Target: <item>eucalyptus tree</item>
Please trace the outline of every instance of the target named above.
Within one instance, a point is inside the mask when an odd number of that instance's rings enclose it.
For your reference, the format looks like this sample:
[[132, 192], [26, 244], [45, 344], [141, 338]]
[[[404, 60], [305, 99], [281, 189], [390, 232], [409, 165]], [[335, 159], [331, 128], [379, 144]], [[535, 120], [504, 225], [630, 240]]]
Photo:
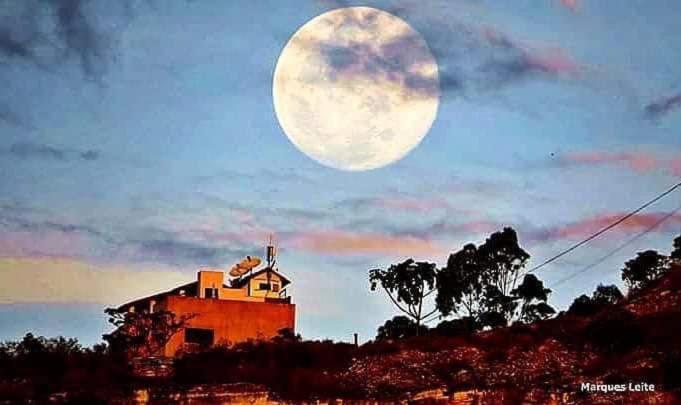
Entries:
[[397, 309], [416, 322], [416, 333], [418, 334], [421, 328], [422, 321], [437, 312], [437, 307], [430, 310], [424, 309], [424, 302], [428, 296], [436, 292], [437, 269], [435, 263], [421, 262], [415, 262], [412, 258], [403, 262], [389, 266], [387, 269], [373, 269], [368, 273], [372, 292], [379, 286], [384, 290]]

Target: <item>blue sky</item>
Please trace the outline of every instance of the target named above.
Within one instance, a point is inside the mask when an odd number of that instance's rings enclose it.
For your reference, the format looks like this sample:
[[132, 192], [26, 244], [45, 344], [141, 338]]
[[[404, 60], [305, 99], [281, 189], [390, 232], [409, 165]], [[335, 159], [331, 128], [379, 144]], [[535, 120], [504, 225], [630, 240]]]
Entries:
[[[269, 233], [275, 233], [281, 249], [279, 268], [293, 279], [292, 293], [298, 306], [298, 331], [308, 338], [350, 339], [355, 331], [366, 340], [394, 311], [385, 297], [368, 291], [367, 269], [412, 257], [444, 264], [448, 253], [506, 226], [514, 226], [535, 265], [668, 188], [681, 177], [681, 5], [674, 1], [569, 0], [386, 2], [311, 1], [301, 2], [262, 1], [251, 4], [215, 1], [127, 1], [116, 5], [103, 1], [0, 1], [0, 244], [0, 339], [16, 338], [28, 332], [74, 336], [94, 344], [107, 329], [103, 308], [191, 280], [201, 265], [229, 267], [246, 254], [261, 254]], [[442, 95], [438, 116], [423, 142], [402, 160], [384, 168], [363, 172], [345, 172], [321, 166], [296, 149], [280, 129], [273, 109], [271, 83], [277, 58], [287, 40], [302, 24], [326, 10], [353, 5], [374, 6], [401, 17], [423, 35], [439, 64]], [[562, 308], [600, 282], [618, 283], [622, 262], [646, 248], [669, 252], [673, 237], [681, 232], [680, 214], [588, 272], [556, 287], [550, 302]], [[591, 263], [681, 204], [678, 191], [598, 240], [538, 272], [548, 285]]]

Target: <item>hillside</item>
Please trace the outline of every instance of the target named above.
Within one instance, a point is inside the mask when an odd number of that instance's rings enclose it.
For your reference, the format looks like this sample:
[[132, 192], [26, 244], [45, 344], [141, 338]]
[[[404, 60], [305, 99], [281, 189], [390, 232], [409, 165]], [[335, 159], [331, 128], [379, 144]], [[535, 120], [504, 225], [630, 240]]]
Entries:
[[[679, 401], [678, 393], [681, 377], [681, 266], [677, 266], [672, 272], [647, 289], [626, 299], [618, 305], [590, 317], [562, 316], [528, 326], [517, 326], [485, 332], [470, 338], [452, 339], [429, 337], [396, 344], [399, 348], [395, 353], [357, 358], [342, 377], [361, 387], [370, 395], [417, 393], [430, 390], [429, 396], [461, 400], [477, 398], [495, 402], [503, 399], [511, 401], [522, 400], [543, 403], [549, 401], [575, 401], [579, 403], [610, 403], [617, 400], [626, 403], [666, 403]], [[580, 393], [581, 383], [613, 384], [651, 383], [656, 387], [654, 392]]]
[[[163, 403], [179, 401], [205, 403], [294, 403], [341, 398], [346, 401], [476, 404], [482, 403], [661, 404], [681, 402], [681, 265], [652, 285], [591, 316], [560, 315], [556, 318], [529, 325], [518, 325], [466, 336], [451, 337], [432, 335], [394, 341], [371, 342], [361, 346], [327, 341], [301, 341], [292, 337], [277, 339], [271, 342], [253, 341], [229, 347], [217, 347], [157, 363], [150, 359], [151, 368], [131, 378], [129, 365], [101, 351], [78, 350], [72, 340], [26, 337], [19, 346], [11, 344], [0, 351], [0, 401], [23, 403], [32, 398], [38, 402], [129, 403]], [[623, 384], [627, 389], [630, 382], [635, 391], [603, 393], [597, 390]], [[7, 347], [18, 348], [20, 355], [8, 355]], [[593, 391], [584, 392], [581, 384], [591, 384]]]

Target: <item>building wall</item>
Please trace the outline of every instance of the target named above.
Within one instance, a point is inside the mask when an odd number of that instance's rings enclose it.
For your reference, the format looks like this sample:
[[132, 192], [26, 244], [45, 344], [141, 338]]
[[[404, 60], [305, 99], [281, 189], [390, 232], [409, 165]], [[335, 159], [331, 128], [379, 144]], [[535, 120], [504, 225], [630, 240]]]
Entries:
[[205, 288], [211, 288], [219, 290], [222, 289], [224, 280], [224, 273], [220, 271], [199, 271], [197, 276], [198, 280], [198, 296], [205, 299]]
[[[215, 343], [236, 343], [252, 339], [269, 339], [278, 335], [279, 330], [287, 328], [295, 331], [295, 305], [286, 303], [256, 302], [210, 299], [204, 299], [192, 297], [168, 296], [162, 304], [162, 308], [172, 312], [179, 316], [197, 314], [187, 322], [187, 327], [194, 328], [213, 329]], [[173, 356], [184, 345], [184, 331], [180, 331], [171, 338], [164, 351], [164, 355]]]
[[[249, 280], [250, 296], [256, 297], [260, 297], [275, 298], [279, 296], [279, 292], [275, 292], [270, 290], [263, 290], [259, 289], [260, 283], [268, 283], [268, 278], [267, 273], [263, 273]], [[277, 274], [270, 273], [269, 282], [277, 284], [281, 289], [282, 283], [281, 279]]]

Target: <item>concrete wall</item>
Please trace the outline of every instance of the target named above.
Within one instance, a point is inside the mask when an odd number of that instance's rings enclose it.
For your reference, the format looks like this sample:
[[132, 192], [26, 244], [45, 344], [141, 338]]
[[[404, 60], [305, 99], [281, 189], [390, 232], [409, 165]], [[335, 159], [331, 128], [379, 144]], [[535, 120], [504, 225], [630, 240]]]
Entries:
[[217, 289], [218, 293], [222, 289], [224, 281], [224, 273], [221, 271], [198, 271], [198, 296], [205, 299], [205, 288], [212, 288]]
[[[280, 329], [288, 328], [295, 331], [295, 304], [237, 301], [229, 300], [202, 299], [193, 297], [167, 296], [162, 305], [163, 309], [173, 312], [178, 316], [197, 314], [195, 318], [188, 321], [187, 327], [210, 329], [214, 331], [215, 343], [227, 342], [234, 343], [245, 341], [249, 339], [269, 339], [277, 335]], [[171, 338], [164, 351], [164, 355], [173, 356], [184, 345], [184, 331], [180, 331]]]
[[[249, 280], [250, 295], [254, 297], [261, 297], [274, 298], [279, 297], [279, 291], [275, 292], [270, 290], [262, 290], [258, 288], [261, 283], [268, 283], [268, 278], [267, 273], [263, 273]], [[269, 280], [270, 284], [277, 284], [280, 291], [282, 287], [282, 281], [280, 277], [276, 274], [270, 273], [270, 277]]]

